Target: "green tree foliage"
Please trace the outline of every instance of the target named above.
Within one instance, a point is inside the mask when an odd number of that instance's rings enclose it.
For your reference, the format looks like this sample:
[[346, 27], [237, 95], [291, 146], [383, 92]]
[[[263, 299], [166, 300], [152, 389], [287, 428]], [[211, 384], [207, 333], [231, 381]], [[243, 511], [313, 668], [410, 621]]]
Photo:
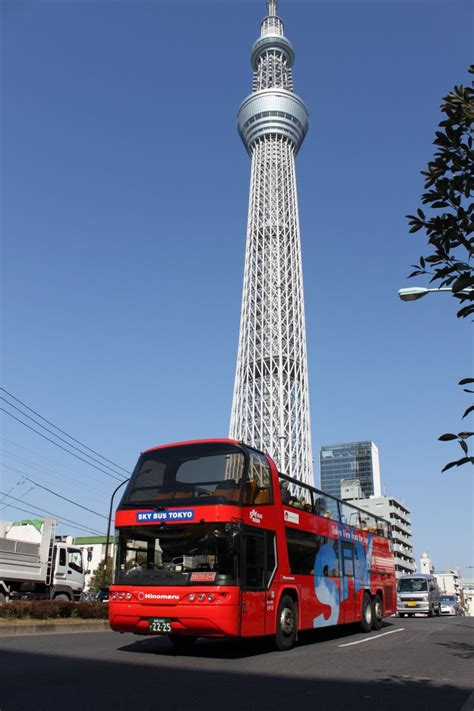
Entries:
[[[421, 257], [410, 277], [430, 275], [430, 282], [437, 282], [436, 287], [451, 287], [453, 296], [459, 303], [458, 318], [465, 318], [474, 314], [474, 269], [472, 263], [474, 247], [474, 205], [471, 196], [474, 191], [474, 158], [472, 140], [472, 128], [474, 117], [474, 92], [473, 87], [456, 86], [443, 100], [441, 107], [445, 117], [440, 123], [434, 142], [437, 149], [426, 170], [421, 173], [425, 178], [425, 191], [421, 197], [422, 204], [428, 207], [426, 212], [419, 207], [416, 215], [408, 215], [411, 234], [424, 229], [429, 249], [429, 253]], [[474, 464], [474, 457], [469, 456], [467, 441], [474, 432], [445, 433], [438, 438], [442, 441], [458, 441], [463, 453], [461, 458], [446, 465], [443, 470], [469, 463]], [[459, 385], [474, 384], [473, 378], [463, 378]], [[470, 405], [463, 414], [463, 418], [474, 412], [474, 405]], [[474, 75], [474, 64], [468, 71]], [[464, 388], [465, 392], [472, 393], [472, 390]]]
[[105, 577], [104, 575], [105, 559], [100, 562], [91, 579], [90, 587], [96, 590], [104, 586], [108, 586], [112, 584], [113, 572], [113, 560], [109, 557], [107, 560], [107, 564], [105, 572]]

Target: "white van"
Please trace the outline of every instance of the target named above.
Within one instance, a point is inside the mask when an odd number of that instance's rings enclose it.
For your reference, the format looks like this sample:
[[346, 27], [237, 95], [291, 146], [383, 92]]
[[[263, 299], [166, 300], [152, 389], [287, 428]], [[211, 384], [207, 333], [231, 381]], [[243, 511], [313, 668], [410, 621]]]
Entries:
[[401, 576], [398, 581], [397, 588], [397, 613], [399, 617], [407, 616], [412, 617], [417, 613], [425, 614], [431, 617], [441, 615], [440, 593], [435, 576], [424, 574], [411, 574]]

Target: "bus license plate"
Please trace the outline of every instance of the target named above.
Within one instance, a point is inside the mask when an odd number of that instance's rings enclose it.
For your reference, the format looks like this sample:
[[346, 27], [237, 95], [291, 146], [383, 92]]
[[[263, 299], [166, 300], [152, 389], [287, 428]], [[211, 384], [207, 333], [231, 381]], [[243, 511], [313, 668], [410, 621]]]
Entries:
[[408, 601], [407, 604], [408, 607], [416, 607], [417, 605], [417, 603], [413, 601]]
[[166, 618], [148, 618], [149, 627], [149, 631], [159, 634], [166, 634], [171, 632], [172, 630], [171, 624], [171, 620]]

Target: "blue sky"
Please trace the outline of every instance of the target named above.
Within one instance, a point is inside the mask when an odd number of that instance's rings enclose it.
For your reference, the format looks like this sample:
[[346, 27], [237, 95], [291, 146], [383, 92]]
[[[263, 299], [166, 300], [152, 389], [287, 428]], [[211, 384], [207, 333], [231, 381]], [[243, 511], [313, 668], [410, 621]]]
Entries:
[[[89, 446], [129, 469], [142, 449], [168, 441], [227, 435], [238, 338], [250, 164], [236, 131], [236, 110], [251, 88], [250, 50], [266, 8], [264, 1], [9, 1], [2, 3], [4, 79], [3, 88], [3, 384], [8, 390]], [[278, 7], [296, 51], [295, 88], [310, 112], [310, 131], [296, 161], [304, 268], [315, 478], [319, 481], [318, 448], [323, 444], [371, 438], [379, 446], [383, 487], [411, 508], [417, 557], [428, 549], [438, 569], [472, 565], [472, 472], [466, 467], [441, 475], [443, 465], [459, 455], [454, 446], [437, 442], [438, 434], [465, 428], [460, 419], [467, 402], [456, 382], [472, 369], [470, 325], [455, 318], [456, 303], [442, 294], [409, 304], [398, 301], [397, 289], [408, 284], [405, 276], [426, 248], [423, 235], [409, 236], [405, 214], [417, 209], [424, 182], [419, 173], [431, 158], [441, 99], [454, 84], [467, 83], [471, 45], [471, 11], [469, 2], [420, 1], [332, 2], [281, 0]], [[97, 530], [104, 530], [103, 519], [61, 502], [43, 490], [21, 483], [21, 472], [95, 510], [106, 512], [113, 481], [5, 416], [1, 442], [4, 458], [1, 489]], [[0, 504], [0, 517], [15, 519], [23, 514]]]

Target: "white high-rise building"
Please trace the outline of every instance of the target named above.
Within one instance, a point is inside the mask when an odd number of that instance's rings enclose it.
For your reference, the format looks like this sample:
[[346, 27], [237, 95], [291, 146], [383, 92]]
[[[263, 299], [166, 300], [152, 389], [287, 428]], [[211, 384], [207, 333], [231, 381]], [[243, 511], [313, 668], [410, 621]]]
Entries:
[[416, 572], [416, 563], [413, 551], [412, 534], [410, 512], [403, 503], [391, 496], [372, 497], [355, 501], [356, 506], [360, 508], [368, 511], [386, 520], [391, 524], [396, 576], [399, 577], [405, 574], [410, 574]]
[[308, 483], [313, 483], [303, 283], [295, 171], [295, 157], [307, 133], [308, 117], [304, 102], [294, 93], [292, 70], [295, 55], [292, 45], [284, 35], [283, 21], [276, 14], [276, 0], [267, 0], [267, 16], [262, 20], [260, 36], [254, 44], [251, 57], [253, 72], [252, 92], [241, 104], [238, 115], [238, 130], [252, 161], [240, 333], [230, 429], [230, 436], [267, 452], [273, 457], [280, 471]]

